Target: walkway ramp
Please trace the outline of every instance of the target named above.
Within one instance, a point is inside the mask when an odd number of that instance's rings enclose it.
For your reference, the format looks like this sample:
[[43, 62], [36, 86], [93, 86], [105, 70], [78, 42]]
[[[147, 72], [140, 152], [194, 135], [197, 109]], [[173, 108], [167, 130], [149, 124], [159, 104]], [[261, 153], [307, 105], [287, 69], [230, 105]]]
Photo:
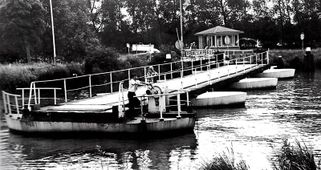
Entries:
[[[247, 73], [262, 67], [265, 65], [247, 64], [243, 65], [231, 65], [223, 66], [218, 68], [205, 71], [198, 71], [191, 75], [185, 76], [181, 78], [177, 78], [153, 84], [164, 88], [168, 88], [170, 92], [174, 92], [182, 89], [190, 91], [205, 87], [206, 86]], [[42, 111], [104, 111], [111, 111], [112, 106], [118, 105], [119, 99], [119, 92], [114, 92], [114, 93], [92, 97], [92, 98], [69, 102], [63, 104], [58, 106], [50, 106], [41, 108]], [[140, 87], [136, 93], [139, 96], [144, 95], [146, 91], [146, 87]], [[124, 91], [124, 98], [127, 104], [127, 91]]]
[[[143, 67], [130, 68], [122, 70], [65, 78], [52, 80], [38, 81], [32, 82], [29, 88], [19, 88], [23, 90], [18, 103], [15, 95], [15, 105], [21, 108], [26, 108], [31, 109], [31, 107], [41, 106], [39, 111], [50, 112], [112, 112], [112, 107], [119, 104], [127, 101], [127, 93], [126, 89], [132, 76], [137, 76], [142, 80], [148, 80], [146, 72], [149, 66], [141, 66]], [[210, 85], [240, 76], [243, 76], [251, 72], [264, 68], [269, 62], [268, 51], [261, 53], [253, 53], [229, 56], [229, 53], [214, 54], [214, 49], [201, 50], [203, 55], [192, 56], [186, 57], [179, 61], [161, 64], [152, 65], [158, 73], [156, 85], [166, 89], [170, 93], [176, 92], [180, 90], [192, 91], [200, 89]], [[141, 87], [136, 91], [137, 97], [145, 94], [147, 87]], [[49, 92], [44, 93], [40, 90], [53, 90], [53, 97], [43, 96]], [[46, 101], [46, 106], [43, 105], [44, 101], [49, 99], [53, 103], [49, 104]], [[124, 89], [120, 88], [120, 84], [124, 85]], [[10, 98], [5, 102], [10, 104]]]

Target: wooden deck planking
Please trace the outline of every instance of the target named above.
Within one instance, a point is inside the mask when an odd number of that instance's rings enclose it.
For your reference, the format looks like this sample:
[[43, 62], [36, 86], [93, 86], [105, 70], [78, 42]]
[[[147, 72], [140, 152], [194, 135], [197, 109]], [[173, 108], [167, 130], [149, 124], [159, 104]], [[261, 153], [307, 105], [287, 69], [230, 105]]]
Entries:
[[[201, 88], [210, 84], [216, 83], [236, 76], [241, 75], [246, 73], [260, 68], [265, 65], [247, 64], [242, 65], [232, 65], [224, 66], [206, 71], [198, 71], [197, 73], [179, 78], [172, 79], [154, 84], [155, 85], [165, 88], [166, 86], [169, 90], [169, 92], [174, 92], [182, 88], [191, 91], [191, 90]], [[40, 111], [95, 111], [95, 110], [99, 111], [110, 110], [113, 106], [118, 104], [119, 98], [119, 92], [109, 94], [97, 96], [91, 98], [68, 102], [57, 106], [52, 106], [42, 107]], [[139, 87], [136, 93], [139, 96], [145, 94], [146, 87]], [[127, 91], [124, 91], [124, 98], [127, 103]]]

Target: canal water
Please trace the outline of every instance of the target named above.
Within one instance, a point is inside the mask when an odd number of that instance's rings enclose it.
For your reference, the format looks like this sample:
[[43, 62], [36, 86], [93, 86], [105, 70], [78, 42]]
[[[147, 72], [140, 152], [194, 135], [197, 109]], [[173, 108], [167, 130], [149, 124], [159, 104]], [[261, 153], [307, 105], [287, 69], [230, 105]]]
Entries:
[[0, 140], [0, 169], [101, 169], [198, 169], [215, 157], [224, 153], [232, 157], [234, 156], [236, 161], [243, 160], [254, 170], [265, 169], [272, 169], [272, 163], [275, 159], [275, 155], [282, 145], [284, 138], [292, 142], [298, 140], [305, 143], [314, 153], [317, 162], [321, 157], [321, 72], [319, 71], [312, 75], [298, 73], [294, 79], [280, 81], [276, 90], [252, 91], [248, 92], [248, 96], [245, 108], [223, 109], [208, 109], [196, 110], [198, 114], [198, 120], [193, 134], [189, 134], [177, 137], [164, 139], [136, 140], [96, 139], [66, 139], [31, 137], [25, 137], [9, 133], [5, 123], [1, 121]]

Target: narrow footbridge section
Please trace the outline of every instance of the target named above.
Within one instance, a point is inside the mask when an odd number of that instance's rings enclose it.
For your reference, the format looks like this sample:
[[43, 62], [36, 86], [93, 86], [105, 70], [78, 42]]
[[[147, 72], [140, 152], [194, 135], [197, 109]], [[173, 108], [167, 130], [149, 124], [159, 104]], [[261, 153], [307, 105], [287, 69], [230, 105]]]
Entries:
[[[21, 91], [21, 95], [15, 95], [3, 92], [4, 104], [6, 109], [18, 110], [23, 108], [40, 107], [40, 111], [57, 112], [64, 112], [68, 111], [75, 112], [80, 112], [84, 111], [88, 112], [107, 111], [112, 111], [112, 107], [122, 102], [127, 102], [127, 90], [130, 78], [137, 75], [141, 81], [147, 81], [147, 68], [151, 66], [143, 66], [134, 68], [94, 74], [78, 76], [60, 79], [32, 82], [29, 88], [17, 88]], [[224, 53], [214, 54], [214, 50], [195, 50], [185, 51], [185, 57], [178, 61], [161, 64], [151, 65], [159, 74], [153, 78], [158, 81], [153, 85], [159, 86], [167, 92], [171, 93], [183, 90], [190, 92], [196, 90], [224, 81], [241, 77], [255, 71], [261, 70], [269, 64], [269, 52], [254, 53], [253, 51], [225, 51]], [[136, 91], [137, 96], [145, 94], [147, 87], [143, 86]]]

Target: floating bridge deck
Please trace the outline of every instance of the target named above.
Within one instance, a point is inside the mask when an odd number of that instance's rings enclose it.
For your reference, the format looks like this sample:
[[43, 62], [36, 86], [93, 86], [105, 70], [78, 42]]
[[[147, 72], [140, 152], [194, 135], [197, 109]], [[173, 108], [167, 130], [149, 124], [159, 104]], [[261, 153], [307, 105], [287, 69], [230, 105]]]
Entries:
[[[41, 89], [50, 90], [54, 91], [53, 98], [54, 104], [47, 106], [41, 107], [39, 111], [46, 112], [111, 112], [113, 107], [123, 101], [127, 102], [127, 92], [126, 87], [121, 93], [119, 87], [120, 83], [127, 85], [129, 80], [133, 73], [142, 79], [146, 79], [146, 74], [148, 66], [132, 68], [129, 69], [89, 75], [53, 80], [32, 82], [29, 88], [20, 88], [22, 91], [21, 99], [18, 105], [20, 108], [26, 106], [30, 107], [34, 104], [40, 104], [45, 98], [40, 95]], [[269, 63], [268, 51], [261, 53], [244, 53], [226, 52], [220, 56], [207, 51], [196, 51], [185, 54], [187, 57], [180, 61], [162, 64], [152, 65], [158, 73], [157, 77], [158, 81], [153, 84], [166, 89], [170, 93], [182, 90], [193, 91], [224, 81], [244, 76], [252, 72], [260, 70], [267, 66]], [[70, 94], [76, 92], [81, 93], [85, 93], [87, 98], [77, 99]], [[137, 89], [136, 95], [141, 97], [146, 91], [146, 87], [143, 86]], [[95, 88], [105, 89], [100, 93], [96, 92]], [[62, 102], [57, 102], [60, 95], [63, 99]], [[121, 74], [125, 78], [119, 78]], [[79, 87], [74, 85], [79, 83]], [[101, 79], [107, 79], [104, 81]]]

